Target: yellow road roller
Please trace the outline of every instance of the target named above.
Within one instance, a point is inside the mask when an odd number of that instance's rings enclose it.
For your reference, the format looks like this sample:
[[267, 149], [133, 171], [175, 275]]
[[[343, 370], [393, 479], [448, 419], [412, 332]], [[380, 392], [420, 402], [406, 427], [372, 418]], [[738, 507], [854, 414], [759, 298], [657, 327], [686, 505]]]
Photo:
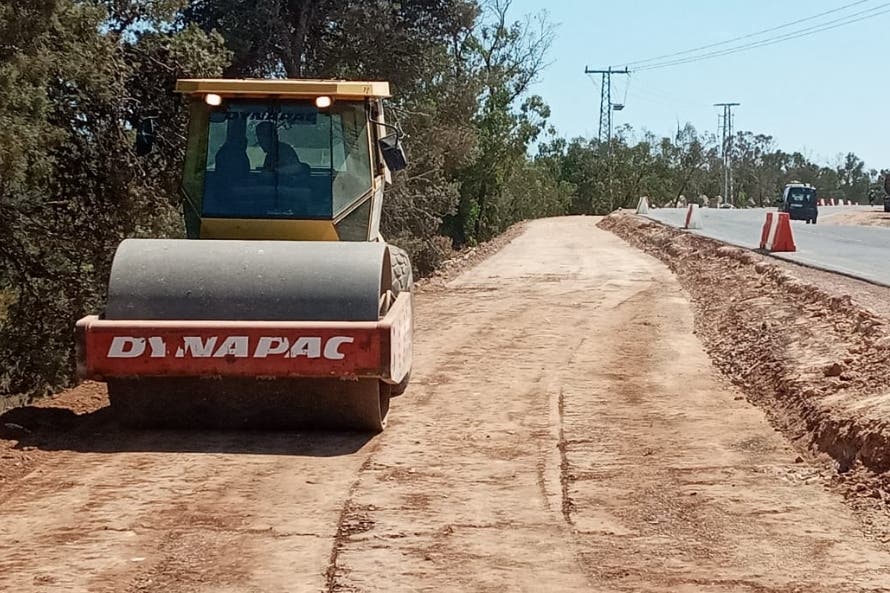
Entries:
[[[199, 79], [177, 81], [176, 90], [188, 98], [190, 119], [182, 182], [186, 240], [126, 239], [115, 253], [104, 311], [77, 322], [78, 377], [106, 382], [112, 409], [123, 425], [143, 427], [278, 428], [313, 427], [377, 432], [384, 428], [391, 398], [407, 388], [412, 362], [413, 302], [412, 268], [406, 252], [384, 242], [379, 229], [385, 187], [406, 162], [398, 130], [384, 121], [383, 101], [390, 95], [388, 83], [292, 79], [268, 80]], [[150, 119], [138, 128], [137, 152], [149, 153], [154, 136]]]

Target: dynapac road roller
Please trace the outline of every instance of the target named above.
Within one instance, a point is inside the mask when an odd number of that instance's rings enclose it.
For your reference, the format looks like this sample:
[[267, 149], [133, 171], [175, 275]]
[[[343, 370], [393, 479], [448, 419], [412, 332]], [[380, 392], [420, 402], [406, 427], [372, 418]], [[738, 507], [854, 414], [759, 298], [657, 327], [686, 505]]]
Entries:
[[[185, 240], [129, 239], [121, 243], [114, 257], [104, 312], [78, 321], [78, 376], [107, 382], [111, 406], [122, 423], [135, 426], [288, 428], [299, 426], [378, 431], [384, 428], [390, 397], [406, 390], [412, 359], [412, 275], [407, 253], [384, 242], [379, 231], [384, 187], [406, 162], [397, 130], [384, 122], [383, 99], [389, 96], [389, 83], [305, 80], [179, 80], [175, 89], [189, 99], [190, 121], [182, 184], [186, 235]], [[150, 151], [152, 137], [150, 121], [139, 127], [137, 152]]]

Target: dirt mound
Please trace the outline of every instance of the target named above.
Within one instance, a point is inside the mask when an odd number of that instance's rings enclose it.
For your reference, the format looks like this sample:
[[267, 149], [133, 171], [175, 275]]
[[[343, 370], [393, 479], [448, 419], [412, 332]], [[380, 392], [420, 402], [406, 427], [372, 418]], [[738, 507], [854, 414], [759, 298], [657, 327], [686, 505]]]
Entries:
[[819, 219], [823, 224], [838, 225], [883, 226], [890, 227], [890, 213], [886, 213], [881, 209], [866, 211], [860, 210], [830, 214]]
[[842, 474], [860, 464], [872, 472], [890, 471], [890, 321], [854, 301], [849, 295], [840, 296], [807, 281], [784, 265], [758, 254], [620, 212], [604, 219], [599, 225], [665, 262], [676, 274], [696, 305], [696, 332], [704, 342], [718, 368], [743, 389], [752, 401], [767, 410], [778, 427], [794, 440], [831, 456]]
[[48, 442], [59, 443], [75, 428], [97, 419], [96, 412], [106, 407], [108, 402], [104, 387], [99, 383], [87, 382], [75, 388], [64, 392], [55, 397], [38, 400], [29, 405], [13, 408], [0, 414], [0, 485], [14, 480], [30, 472], [46, 457], [52, 453], [42, 449]]

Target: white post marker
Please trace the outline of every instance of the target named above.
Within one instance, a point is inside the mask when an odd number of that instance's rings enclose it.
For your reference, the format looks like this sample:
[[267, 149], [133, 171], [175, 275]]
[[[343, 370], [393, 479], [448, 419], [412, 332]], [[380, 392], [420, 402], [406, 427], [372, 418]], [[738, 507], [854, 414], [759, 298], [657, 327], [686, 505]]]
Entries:
[[697, 204], [690, 204], [688, 207], [684, 227], [685, 229], [696, 230], [702, 229], [703, 227], [700, 209]]
[[638, 207], [637, 205], [636, 214], [641, 215], [647, 215], [649, 212], [648, 199], [644, 196], [639, 198]]

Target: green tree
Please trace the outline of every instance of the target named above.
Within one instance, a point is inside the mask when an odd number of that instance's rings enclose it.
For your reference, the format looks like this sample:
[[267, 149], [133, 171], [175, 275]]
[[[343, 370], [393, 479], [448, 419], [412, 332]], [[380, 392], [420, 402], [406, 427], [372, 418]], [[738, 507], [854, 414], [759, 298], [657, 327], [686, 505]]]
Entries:
[[510, 0], [492, 0], [484, 4], [484, 13], [465, 42], [464, 71], [479, 82], [481, 89], [480, 105], [473, 119], [477, 139], [474, 162], [457, 173], [461, 183], [460, 201], [457, 212], [446, 221], [449, 234], [459, 244], [471, 244], [489, 239], [514, 221], [505, 212], [519, 212], [511, 203], [514, 196], [508, 191], [510, 181], [527, 163], [529, 147], [545, 129], [550, 109], [539, 96], [528, 96], [529, 89], [545, 65], [546, 56], [553, 39], [552, 28], [545, 13], [512, 22], [509, 15], [511, 4]]
[[[0, 154], [0, 270], [13, 298], [0, 327], [0, 359], [4, 370], [0, 380], [1, 391], [29, 391], [66, 382], [70, 376], [73, 347], [73, 324], [78, 317], [101, 306], [113, 251], [124, 236], [166, 233], [177, 218], [166, 179], [151, 165], [137, 159], [132, 150], [134, 113], [141, 107], [139, 98], [164, 92], [143, 85], [156, 83], [144, 75], [157, 69], [157, 64], [133, 62], [133, 56], [173, 50], [179, 42], [172, 37], [146, 54], [136, 50], [132, 41], [124, 42], [124, 20], [108, 13], [104, 4], [72, 0], [27, 0], [0, 4]], [[179, 46], [180, 57], [189, 56], [194, 45]], [[182, 59], [179, 72], [185, 72], [188, 59]], [[202, 36], [201, 43], [213, 43]]]

